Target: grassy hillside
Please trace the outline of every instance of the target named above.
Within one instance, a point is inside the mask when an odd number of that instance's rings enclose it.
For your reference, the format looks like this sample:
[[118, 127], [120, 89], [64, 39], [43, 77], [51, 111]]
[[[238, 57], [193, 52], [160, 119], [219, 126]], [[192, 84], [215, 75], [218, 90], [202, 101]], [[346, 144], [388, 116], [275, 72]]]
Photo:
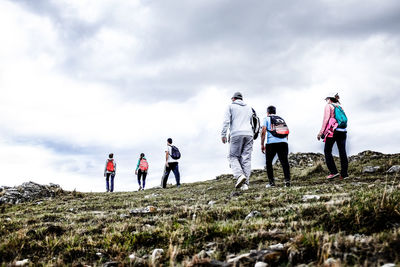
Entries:
[[[387, 174], [386, 170], [393, 165], [400, 165], [400, 155], [383, 155], [367, 151], [351, 159], [349, 180], [325, 181], [326, 171], [322, 162], [301, 162], [292, 168], [292, 188], [284, 188], [282, 171], [276, 165], [277, 188], [266, 189], [266, 173], [260, 170], [254, 171], [251, 179], [250, 190], [242, 192], [234, 189], [234, 182], [230, 175], [223, 175], [214, 180], [184, 185], [180, 188], [152, 189], [139, 192], [115, 193], [95, 193], [61, 192], [56, 198], [15, 205], [0, 204], [0, 261], [3, 265], [26, 259], [32, 264], [61, 265], [67, 264], [97, 266], [114, 260], [116, 264], [146, 266], [150, 265], [233, 266], [253, 266], [256, 261], [263, 261], [273, 266], [308, 264], [312, 265], [335, 264], [372, 266], [390, 262], [400, 264], [400, 179], [398, 174]], [[376, 173], [365, 174], [361, 171], [366, 165], [382, 167]], [[152, 258], [153, 249], [163, 249], [163, 253], [156, 254]], [[227, 261], [242, 254], [248, 254], [239, 259]]]

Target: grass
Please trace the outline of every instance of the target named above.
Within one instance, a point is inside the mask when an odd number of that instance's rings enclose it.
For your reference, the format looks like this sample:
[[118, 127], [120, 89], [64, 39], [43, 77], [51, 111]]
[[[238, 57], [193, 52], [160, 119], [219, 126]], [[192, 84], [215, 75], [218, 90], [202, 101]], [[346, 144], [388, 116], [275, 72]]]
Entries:
[[[397, 175], [388, 175], [383, 172], [372, 174], [362, 174], [362, 168], [367, 165], [380, 166], [385, 170], [391, 165], [400, 164], [400, 155], [367, 156], [350, 163], [351, 178], [344, 181], [325, 181], [326, 169], [322, 162], [317, 162], [312, 166], [305, 165], [292, 169], [292, 188], [284, 188], [282, 171], [277, 167], [274, 174], [278, 179], [276, 188], [268, 190], [264, 188], [267, 182], [266, 173], [260, 170], [253, 172], [249, 191], [234, 191], [234, 181], [226, 175], [214, 180], [184, 185], [180, 188], [152, 189], [139, 192], [95, 193], [66, 192], [53, 199], [15, 205], [2, 205], [0, 216], [0, 261], [2, 265], [13, 264], [18, 260], [29, 259], [32, 264], [47, 265], [87, 265], [98, 266], [109, 261], [117, 261], [122, 265], [136, 265], [149, 266], [157, 264], [151, 261], [151, 252], [157, 248], [163, 249], [164, 253], [159, 262], [163, 265], [189, 266], [206, 265], [212, 260], [225, 261], [229, 255], [247, 253], [251, 250], [261, 250], [278, 243], [284, 244], [286, 250], [279, 258], [266, 259], [272, 265], [293, 265], [300, 264], [319, 265], [329, 258], [336, 258], [346, 265], [378, 265], [389, 262], [400, 263], [400, 180]], [[129, 210], [153, 206], [157, 209], [153, 213], [129, 214]], [[208, 251], [211, 257], [206, 259], [195, 256], [203, 250]], [[319, 199], [303, 201], [303, 195], [318, 195]], [[245, 220], [246, 216], [253, 211], [258, 211], [261, 215]], [[138, 259], [134, 262], [128, 257], [134, 253]]]

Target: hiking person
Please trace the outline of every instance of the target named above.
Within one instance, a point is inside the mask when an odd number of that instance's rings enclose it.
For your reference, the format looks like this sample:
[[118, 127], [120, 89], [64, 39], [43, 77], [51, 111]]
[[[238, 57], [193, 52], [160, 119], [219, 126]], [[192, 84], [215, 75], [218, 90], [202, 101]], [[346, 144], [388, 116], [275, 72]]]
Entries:
[[[111, 153], [110, 152], [109, 157], [106, 161], [104, 172], [104, 177], [106, 177], [106, 191], [109, 192], [113, 192], [114, 190], [114, 179], [116, 171], [116, 163], [114, 159], [113, 158], [113, 153]], [[109, 181], [111, 177], [111, 183], [109, 186]]]
[[179, 165], [178, 161], [181, 156], [179, 149], [176, 146], [172, 145], [173, 142], [171, 138], [167, 138], [167, 147], [165, 152], [166, 154], [166, 158], [165, 169], [164, 174], [162, 178], [162, 188], [166, 188], [167, 183], [169, 175], [171, 171], [173, 172], [176, 180], [176, 185], [179, 189], [180, 185], [180, 178]]
[[[325, 99], [327, 103], [325, 107], [323, 121], [321, 129], [317, 136], [318, 141], [322, 138], [325, 143], [324, 151], [326, 163], [330, 173], [326, 178], [330, 180], [340, 175], [340, 180], [348, 178], [348, 160], [346, 150], [347, 128], [347, 118], [339, 101], [340, 98], [338, 93], [335, 94], [331, 94], [327, 97]], [[332, 155], [332, 149], [335, 142], [338, 148], [341, 166], [340, 174], [338, 171]]]
[[[267, 117], [264, 119], [261, 136], [261, 151], [265, 154], [266, 160], [266, 164], [267, 174], [269, 182], [266, 186], [266, 188], [275, 187], [275, 181], [273, 173], [273, 166], [272, 164], [276, 154], [282, 166], [285, 180], [285, 187], [290, 187], [290, 168], [288, 158], [288, 138], [289, 130], [284, 120], [280, 117], [276, 115], [276, 108], [273, 106], [269, 106], [267, 109]], [[267, 139], [265, 143], [265, 138]]]
[[228, 142], [227, 135], [228, 128], [230, 131], [230, 147], [229, 158], [230, 166], [232, 169], [233, 175], [236, 180], [235, 187], [244, 190], [248, 190], [249, 179], [251, 172], [251, 156], [253, 145], [253, 138], [255, 137], [252, 126], [253, 112], [252, 108], [244, 103], [242, 94], [240, 92], [236, 92], [231, 98], [232, 102], [228, 107], [224, 117], [221, 135], [222, 135], [222, 141], [224, 144]]
[[[146, 158], [144, 153], [141, 153], [140, 156], [139, 161], [138, 159], [137, 166], [135, 172], [136, 173], [139, 186], [139, 187], [138, 191], [143, 190], [144, 190], [145, 186], [145, 182], [148, 171], [149, 166]], [[141, 181], [141, 176], [142, 178], [142, 184]]]

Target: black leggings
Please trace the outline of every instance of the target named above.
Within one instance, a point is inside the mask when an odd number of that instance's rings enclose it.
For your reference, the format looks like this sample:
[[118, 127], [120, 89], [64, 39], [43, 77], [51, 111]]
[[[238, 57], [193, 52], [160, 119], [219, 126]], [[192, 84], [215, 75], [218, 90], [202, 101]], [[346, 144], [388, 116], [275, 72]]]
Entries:
[[330, 138], [326, 138], [325, 146], [324, 151], [326, 163], [328, 168], [330, 172], [330, 174], [337, 174], [338, 172], [332, 154], [332, 149], [335, 142], [336, 142], [338, 149], [340, 158], [341, 166], [341, 172], [340, 172], [342, 177], [348, 177], [348, 160], [346, 150], [346, 145], [347, 133], [345, 132], [339, 131], [335, 131], [333, 137]]
[[[139, 186], [143, 186], [142, 187], [143, 189], [145, 186], [145, 182], [147, 174], [147, 171], [143, 171], [139, 169], [138, 172], [137, 177]], [[143, 180], [142, 185], [141, 184], [141, 177], [142, 177], [142, 182]]]
[[278, 143], [266, 144], [265, 149], [267, 173], [270, 185], [274, 185], [275, 184], [273, 172], [273, 165], [272, 165], [274, 157], [277, 155], [280, 162], [282, 166], [285, 180], [286, 183], [290, 183], [290, 168], [288, 160], [288, 143], [284, 142], [282, 142]]

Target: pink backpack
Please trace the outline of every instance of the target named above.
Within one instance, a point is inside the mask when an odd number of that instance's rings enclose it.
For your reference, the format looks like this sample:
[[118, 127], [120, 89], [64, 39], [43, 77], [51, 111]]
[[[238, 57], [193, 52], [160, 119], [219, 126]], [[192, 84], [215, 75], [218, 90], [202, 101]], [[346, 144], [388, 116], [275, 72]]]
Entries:
[[143, 160], [142, 158], [139, 165], [139, 169], [142, 171], [147, 171], [149, 166], [147, 160], [143, 158]]

